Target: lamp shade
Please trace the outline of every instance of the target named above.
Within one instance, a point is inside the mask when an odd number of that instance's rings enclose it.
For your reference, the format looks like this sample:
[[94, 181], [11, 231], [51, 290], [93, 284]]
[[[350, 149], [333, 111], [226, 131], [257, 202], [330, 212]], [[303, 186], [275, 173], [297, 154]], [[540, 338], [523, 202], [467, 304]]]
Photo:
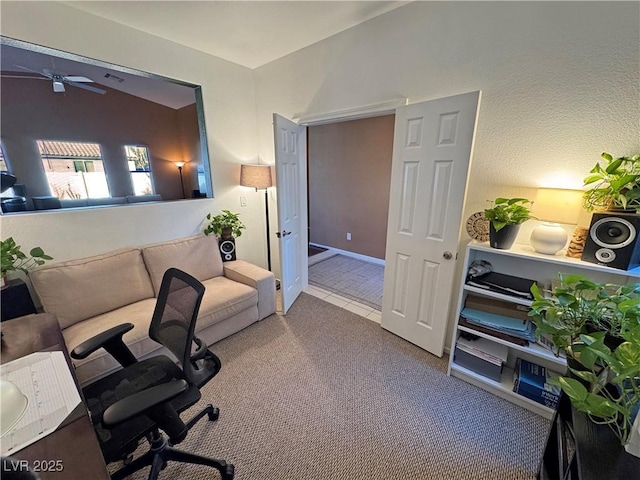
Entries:
[[582, 202], [583, 191], [562, 189], [540, 188], [537, 193], [532, 208], [532, 213], [538, 220], [566, 224], [577, 224]]
[[267, 165], [257, 165], [243, 164], [241, 166], [240, 181], [240, 185], [243, 186], [259, 188], [267, 188], [272, 186], [271, 166]]

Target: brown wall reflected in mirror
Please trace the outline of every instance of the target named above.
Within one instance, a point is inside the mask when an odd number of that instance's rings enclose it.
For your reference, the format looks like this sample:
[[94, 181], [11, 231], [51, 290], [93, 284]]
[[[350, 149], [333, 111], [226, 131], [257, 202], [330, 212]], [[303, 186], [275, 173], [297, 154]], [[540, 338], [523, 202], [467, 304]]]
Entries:
[[[3, 211], [8, 212], [104, 205], [119, 205], [143, 201], [163, 201], [212, 196], [210, 173], [200, 87], [54, 50], [0, 37], [2, 41], [0, 56], [2, 61], [0, 137], [4, 158], [2, 166], [17, 178], [13, 189], [3, 193]], [[7, 197], [25, 196], [24, 204], [17, 206], [20, 202], [6, 203]], [[181, 176], [175, 162], [185, 162]]]

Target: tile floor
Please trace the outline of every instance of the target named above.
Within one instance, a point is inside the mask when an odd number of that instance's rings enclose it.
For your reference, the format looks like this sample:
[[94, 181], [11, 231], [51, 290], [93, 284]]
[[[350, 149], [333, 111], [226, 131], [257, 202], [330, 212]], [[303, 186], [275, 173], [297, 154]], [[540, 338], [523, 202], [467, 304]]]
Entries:
[[381, 323], [381, 312], [370, 307], [353, 300], [343, 297], [338, 294], [322, 289], [322, 288], [310, 285], [304, 292], [352, 312], [371, 320], [377, 323]]

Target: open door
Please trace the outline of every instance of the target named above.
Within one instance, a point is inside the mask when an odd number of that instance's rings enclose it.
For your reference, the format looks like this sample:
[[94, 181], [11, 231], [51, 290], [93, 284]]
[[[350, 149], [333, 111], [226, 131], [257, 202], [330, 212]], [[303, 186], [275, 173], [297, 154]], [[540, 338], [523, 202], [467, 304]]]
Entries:
[[462, 215], [480, 97], [480, 91], [401, 107], [396, 109], [385, 270], [381, 326], [386, 329], [438, 356], [442, 356], [457, 256]]
[[307, 166], [306, 129], [275, 113], [273, 117], [274, 133], [278, 228], [276, 235], [279, 245], [281, 277], [282, 312], [284, 315], [308, 283], [307, 224]]

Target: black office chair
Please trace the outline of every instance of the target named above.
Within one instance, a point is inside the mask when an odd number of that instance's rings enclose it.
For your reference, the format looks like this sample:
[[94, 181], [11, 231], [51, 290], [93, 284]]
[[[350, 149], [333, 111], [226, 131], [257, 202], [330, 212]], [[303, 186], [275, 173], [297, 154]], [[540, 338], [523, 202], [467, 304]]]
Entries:
[[[169, 460], [211, 466], [219, 471], [223, 480], [231, 480], [234, 476], [234, 466], [222, 460], [209, 458], [175, 449], [174, 445], [185, 439], [190, 428], [206, 414], [211, 422], [217, 420], [219, 411], [210, 404], [185, 424], [178, 415], [201, 399], [199, 388], [217, 374], [221, 366], [220, 360], [194, 334], [195, 325], [205, 288], [197, 279], [172, 267], [164, 275], [149, 331], [150, 338], [168, 348], [181, 363], [182, 369], [166, 356], [156, 356], [139, 362], [124, 343], [121, 337], [134, 327], [129, 323], [114, 327], [82, 343], [70, 353], [73, 358], [82, 359], [103, 346], [124, 368], [85, 387], [83, 391], [106, 462], [125, 460], [125, 466], [112, 475], [113, 480], [121, 479], [142, 468], [151, 465], [149, 479], [156, 479]], [[131, 454], [144, 436], [150, 442], [150, 450], [131, 462]], [[169, 435], [167, 440], [160, 430]]]

